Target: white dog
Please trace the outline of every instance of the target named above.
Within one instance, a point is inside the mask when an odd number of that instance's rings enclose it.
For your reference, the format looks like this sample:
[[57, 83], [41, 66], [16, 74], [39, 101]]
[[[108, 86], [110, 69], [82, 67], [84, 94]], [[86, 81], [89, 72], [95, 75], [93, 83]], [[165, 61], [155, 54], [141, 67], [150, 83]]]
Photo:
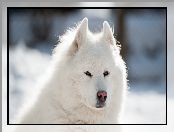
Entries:
[[53, 57], [49, 72], [42, 84], [42, 89], [36, 100], [21, 118], [19, 123], [28, 124], [102, 124], [106, 124], [119, 123], [119, 114], [121, 110], [123, 102], [124, 97], [127, 89], [127, 77], [126, 68], [125, 64], [120, 55], [120, 48], [117, 44], [110, 27], [107, 21], [103, 22], [103, 30], [99, 33], [91, 33], [88, 29], [88, 19], [84, 18], [79, 25], [75, 28], [67, 31], [67, 33], [60, 38], [60, 42], [56, 48]]

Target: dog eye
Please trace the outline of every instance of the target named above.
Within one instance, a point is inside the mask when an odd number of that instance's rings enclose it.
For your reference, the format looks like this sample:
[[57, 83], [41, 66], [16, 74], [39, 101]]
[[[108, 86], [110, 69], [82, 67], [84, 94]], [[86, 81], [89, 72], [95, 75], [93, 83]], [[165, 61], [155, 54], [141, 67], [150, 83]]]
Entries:
[[104, 78], [105, 77], [109, 75], [109, 72], [108, 71], [104, 71], [103, 76], [104, 74]]
[[92, 77], [93, 76], [89, 71], [85, 71], [87, 72], [84, 72], [87, 76]]

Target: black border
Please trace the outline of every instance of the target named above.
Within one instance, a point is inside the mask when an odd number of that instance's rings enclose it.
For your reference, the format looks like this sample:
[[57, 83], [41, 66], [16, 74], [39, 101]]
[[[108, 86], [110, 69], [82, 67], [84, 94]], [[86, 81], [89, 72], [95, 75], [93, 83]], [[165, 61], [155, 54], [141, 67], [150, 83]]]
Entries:
[[[7, 7], [7, 125], [167, 125], [167, 7]], [[9, 121], [9, 9], [66, 9], [64, 8], [75, 9], [165, 9], [166, 15], [166, 123], [162, 124], [10, 124]]]

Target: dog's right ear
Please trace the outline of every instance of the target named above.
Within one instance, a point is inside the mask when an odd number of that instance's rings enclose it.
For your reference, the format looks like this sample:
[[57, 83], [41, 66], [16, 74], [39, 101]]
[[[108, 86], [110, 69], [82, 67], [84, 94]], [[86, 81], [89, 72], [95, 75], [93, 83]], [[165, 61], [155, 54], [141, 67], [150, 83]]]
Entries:
[[82, 44], [84, 44], [86, 42], [88, 30], [88, 19], [85, 17], [80, 23], [77, 28], [76, 31], [73, 43], [70, 48], [69, 53], [70, 56], [74, 55], [80, 48]]
[[84, 43], [86, 42], [88, 29], [88, 19], [85, 17], [81, 22], [78, 27], [77, 30], [75, 37], [74, 43], [74, 47], [72, 47], [76, 49], [74, 49], [75, 51], [79, 50], [80, 46]]

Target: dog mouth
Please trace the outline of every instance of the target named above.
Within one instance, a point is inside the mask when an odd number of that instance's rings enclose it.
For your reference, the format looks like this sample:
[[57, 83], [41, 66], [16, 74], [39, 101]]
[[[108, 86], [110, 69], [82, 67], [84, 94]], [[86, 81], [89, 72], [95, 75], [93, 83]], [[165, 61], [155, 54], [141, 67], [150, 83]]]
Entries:
[[96, 104], [96, 108], [101, 108], [105, 107], [106, 103], [104, 102], [97, 102]]

